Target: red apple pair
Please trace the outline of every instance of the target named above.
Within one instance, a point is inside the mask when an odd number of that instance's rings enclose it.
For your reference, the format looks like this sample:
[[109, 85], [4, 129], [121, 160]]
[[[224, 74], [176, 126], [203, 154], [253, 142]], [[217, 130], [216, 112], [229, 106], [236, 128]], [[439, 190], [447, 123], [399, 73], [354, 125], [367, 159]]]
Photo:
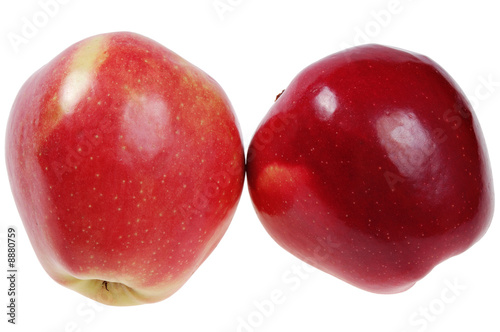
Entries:
[[[161, 301], [182, 286], [219, 243], [235, 211], [243, 186], [245, 164], [240, 132], [230, 102], [218, 84], [205, 73], [152, 40], [132, 33], [113, 33], [92, 37], [73, 45], [33, 75], [23, 86], [14, 104], [7, 128], [7, 165], [14, 198], [30, 240], [45, 270], [59, 283], [105, 304], [128, 305]], [[439, 66], [421, 56], [379, 46], [356, 47], [324, 59], [305, 69], [281, 95], [257, 131], [248, 151], [248, 178], [251, 197], [261, 222], [279, 244], [306, 262], [362, 288], [376, 292], [404, 291], [441, 261], [468, 248], [486, 232], [493, 210], [491, 176], [481, 131], [467, 101], [454, 82]]]

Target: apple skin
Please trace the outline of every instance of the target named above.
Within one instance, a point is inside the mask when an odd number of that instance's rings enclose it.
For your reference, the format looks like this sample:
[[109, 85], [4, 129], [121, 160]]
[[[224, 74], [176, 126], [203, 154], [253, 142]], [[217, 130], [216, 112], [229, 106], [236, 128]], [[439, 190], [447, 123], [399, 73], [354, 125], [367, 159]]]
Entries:
[[6, 139], [6, 159], [12, 191], [25, 228], [39, 260], [49, 275], [59, 283], [97, 301], [111, 305], [131, 305], [156, 302], [168, 297], [180, 288], [214, 249], [229, 226], [241, 194], [244, 178], [244, 153], [239, 126], [230, 102], [221, 87], [207, 74], [156, 42], [143, 36], [127, 32], [117, 32], [90, 37], [71, 46], [31, 76], [18, 93], [9, 118]]
[[264, 227], [279, 245], [302, 260], [359, 288], [376, 293], [397, 293], [407, 290], [439, 263], [466, 250], [483, 236], [491, 222], [494, 203], [492, 177], [486, 148], [480, 127], [469, 103], [453, 79], [437, 64], [425, 56], [374, 44], [351, 48], [324, 58], [301, 71], [277, 100], [261, 123], [250, 144], [247, 157], [248, 188], [256, 211]]

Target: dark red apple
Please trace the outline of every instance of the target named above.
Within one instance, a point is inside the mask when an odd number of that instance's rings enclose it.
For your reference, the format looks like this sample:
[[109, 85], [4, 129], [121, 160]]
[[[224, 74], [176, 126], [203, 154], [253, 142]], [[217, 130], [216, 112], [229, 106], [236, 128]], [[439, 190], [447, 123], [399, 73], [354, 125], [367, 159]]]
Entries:
[[437, 64], [425, 56], [379, 45], [367, 45], [349, 49], [327, 57], [304, 69], [277, 100], [257, 130], [249, 147], [247, 171], [249, 191], [259, 218], [270, 235], [284, 248], [306, 262], [360, 288], [377, 293], [394, 293], [407, 290], [439, 263], [466, 250], [483, 236], [491, 221], [494, 204], [492, 178], [486, 147], [478, 122], [466, 97], [450, 76]]
[[7, 128], [6, 157], [11, 186], [19, 212], [34, 249], [45, 270], [58, 282], [95, 300], [112, 305], [129, 305], [159, 301], [169, 296], [181, 287], [213, 250], [225, 232], [235, 211], [242, 189], [244, 178], [244, 154], [238, 124], [230, 102], [220, 86], [207, 74], [156, 42], [140, 35], [122, 32], [98, 35], [74, 44], [34, 74], [22, 87], [14, 103]]

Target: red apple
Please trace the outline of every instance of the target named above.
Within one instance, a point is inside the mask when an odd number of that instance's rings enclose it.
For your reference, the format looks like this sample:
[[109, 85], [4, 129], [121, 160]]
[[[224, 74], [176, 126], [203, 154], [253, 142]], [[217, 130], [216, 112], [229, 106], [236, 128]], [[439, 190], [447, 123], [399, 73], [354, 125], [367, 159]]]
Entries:
[[439, 263], [466, 250], [483, 236], [490, 223], [494, 206], [492, 178], [485, 143], [477, 120], [468, 101], [452, 78], [437, 64], [425, 56], [379, 45], [367, 45], [349, 49], [322, 59], [300, 72], [274, 104], [256, 132], [249, 147], [247, 171], [249, 191], [259, 218], [270, 235], [284, 248], [304, 261], [357, 287], [376, 293], [394, 293], [407, 290]]
[[13, 105], [7, 128], [6, 157], [11, 186], [20, 215], [37, 256], [48, 274], [59, 283], [100, 302], [112, 305], [130, 305], [160, 301], [180, 288], [214, 249], [228, 227], [240, 197], [244, 179], [244, 155], [239, 127], [230, 102], [220, 86], [207, 74], [153, 40], [133, 33], [120, 32], [95, 36], [74, 44], [30, 77], [21, 89]]

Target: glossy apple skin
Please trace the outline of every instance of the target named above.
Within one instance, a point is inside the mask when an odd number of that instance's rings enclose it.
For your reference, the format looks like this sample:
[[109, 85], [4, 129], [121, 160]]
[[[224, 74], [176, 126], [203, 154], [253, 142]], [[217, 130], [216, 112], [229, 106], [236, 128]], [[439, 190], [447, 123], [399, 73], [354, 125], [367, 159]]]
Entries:
[[302, 260], [359, 288], [376, 293], [395, 293], [407, 290], [439, 263], [466, 250], [483, 236], [491, 221], [493, 210], [493, 189], [491, 172], [486, 148], [479, 125], [470, 105], [453, 79], [437, 64], [425, 56], [378, 45], [367, 45], [353, 48], [329, 56], [303, 69], [276, 101], [254, 135], [248, 150], [247, 174], [249, 191], [256, 211], [266, 230], [281, 246]]
[[24, 225], [37, 256], [48, 274], [58, 282], [95, 300], [112, 305], [130, 305], [160, 301], [180, 288], [214, 249], [227, 229], [241, 194], [244, 178], [244, 155], [240, 132], [232, 106], [221, 87], [205, 73], [155, 41], [134, 33], [118, 32], [91, 37], [71, 46], [30, 77], [21, 89], [13, 105], [7, 128], [6, 157], [11, 188]]

